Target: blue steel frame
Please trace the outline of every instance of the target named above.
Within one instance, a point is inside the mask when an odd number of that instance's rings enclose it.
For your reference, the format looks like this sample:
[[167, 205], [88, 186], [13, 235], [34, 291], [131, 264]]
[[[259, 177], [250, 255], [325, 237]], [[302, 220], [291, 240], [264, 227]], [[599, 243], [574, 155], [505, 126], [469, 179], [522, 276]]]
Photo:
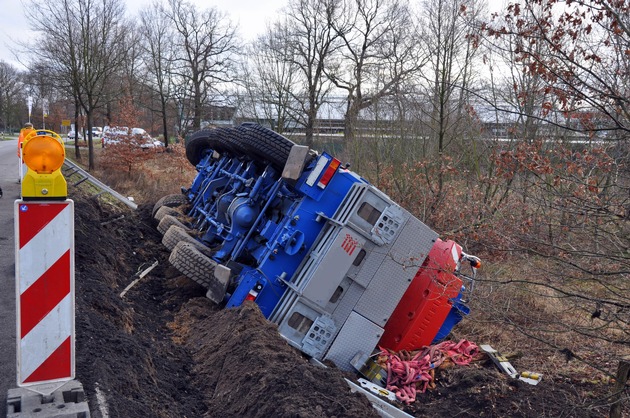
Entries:
[[[193, 220], [192, 225], [202, 233], [200, 241], [214, 249], [213, 258], [216, 262], [233, 267], [236, 262], [240, 271], [234, 276], [227, 297], [227, 307], [240, 306], [255, 286], [262, 287], [255, 300], [265, 317], [269, 317], [285, 290], [289, 281], [315, 241], [325, 224], [321, 215], [331, 218], [353, 183], [364, 180], [344, 169], [338, 169], [326, 187], [321, 189], [317, 184], [325, 169], [311, 186], [305, 183], [316, 164], [317, 159], [309, 164], [295, 183], [281, 179], [281, 174], [270, 165], [265, 165], [208, 149], [196, 168], [198, 172], [190, 188], [184, 191], [191, 204], [188, 214]], [[320, 157], [330, 162], [333, 157], [323, 152]]]
[[[284, 293], [293, 275], [309, 251], [325, 224], [323, 218], [332, 217], [354, 182], [368, 182], [345, 168], [338, 168], [326, 188], [319, 187], [318, 182], [325, 170], [309, 185], [306, 181], [320, 159], [327, 160], [326, 168], [333, 158], [325, 152], [309, 164], [295, 183], [281, 179], [281, 175], [271, 164], [265, 165], [241, 155], [236, 155], [208, 148], [195, 168], [199, 171], [189, 188], [182, 190], [192, 204], [187, 215], [193, 219], [192, 226], [202, 233], [200, 241], [214, 250], [213, 259], [235, 271], [225, 299], [227, 308], [241, 305], [254, 287], [258, 292], [255, 299], [264, 316], [268, 318]], [[453, 302], [453, 307], [447, 321], [442, 326], [435, 341], [445, 337], [453, 326], [469, 311], [461, 300], [461, 292]]]

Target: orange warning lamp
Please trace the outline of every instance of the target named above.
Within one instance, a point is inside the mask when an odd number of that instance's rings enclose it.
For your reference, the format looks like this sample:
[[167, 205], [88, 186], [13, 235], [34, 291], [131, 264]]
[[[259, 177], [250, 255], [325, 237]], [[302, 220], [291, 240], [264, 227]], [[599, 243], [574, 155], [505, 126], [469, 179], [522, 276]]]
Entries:
[[59, 169], [63, 164], [65, 157], [65, 150], [59, 141], [47, 136], [35, 136], [24, 145], [24, 163], [38, 174], [50, 174], [54, 171]]
[[52, 131], [42, 130], [35, 130], [24, 139], [22, 150], [23, 160], [28, 168], [28, 170], [22, 182], [22, 197], [26, 199], [65, 199], [67, 195], [67, 184], [60, 170], [65, 159], [65, 150], [60, 136]]

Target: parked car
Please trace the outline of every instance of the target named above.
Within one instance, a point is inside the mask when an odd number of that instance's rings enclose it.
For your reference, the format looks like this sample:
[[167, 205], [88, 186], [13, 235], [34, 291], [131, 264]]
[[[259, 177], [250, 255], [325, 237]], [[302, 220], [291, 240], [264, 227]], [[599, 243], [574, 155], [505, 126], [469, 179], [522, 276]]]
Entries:
[[101, 138], [103, 133], [102, 128], [98, 127], [93, 127], [92, 130], [92, 137], [95, 138]]
[[[67, 138], [71, 140], [75, 140], [76, 133], [74, 132], [76, 131], [69, 131], [67, 135]], [[83, 139], [83, 135], [82, 137], [81, 133], [78, 133], [78, 139]]]
[[145, 149], [162, 147], [163, 145], [160, 141], [153, 138], [142, 128], [136, 128], [120, 127], [116, 126], [112, 127], [107, 126], [103, 129], [102, 138], [102, 146], [105, 148], [110, 145], [119, 144], [125, 144], [139, 147]]

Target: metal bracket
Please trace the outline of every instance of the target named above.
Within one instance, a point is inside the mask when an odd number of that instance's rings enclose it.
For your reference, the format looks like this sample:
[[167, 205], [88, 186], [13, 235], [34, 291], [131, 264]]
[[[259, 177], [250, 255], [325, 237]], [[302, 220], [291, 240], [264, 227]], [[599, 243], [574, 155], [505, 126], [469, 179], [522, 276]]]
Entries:
[[282, 178], [289, 180], [298, 180], [302, 173], [306, 162], [306, 159], [309, 153], [309, 147], [295, 144], [297, 145], [293, 145], [290, 151], [282, 173]]
[[542, 375], [538, 373], [530, 372], [523, 372], [519, 374], [506, 357], [493, 348], [489, 345], [480, 345], [479, 347], [485, 352], [486, 352], [491, 359], [500, 370], [512, 377], [520, 380], [532, 385], [536, 385], [540, 382]]
[[279, 276], [277, 276], [277, 280], [281, 282], [286, 285], [289, 289], [296, 293], [297, 295], [302, 296], [302, 291], [301, 291], [292, 283], [286, 280], [286, 272], [284, 272]]
[[322, 212], [316, 212], [317, 216], [316, 221], [319, 222], [323, 219], [337, 226], [343, 227], [344, 225], [343, 223], [339, 222], [339, 221], [329, 217]]
[[489, 345], [480, 345], [479, 347], [485, 352], [486, 352], [496, 366], [502, 371], [514, 378], [518, 377], [518, 373], [514, 367], [510, 363], [507, 358], [500, 353]]

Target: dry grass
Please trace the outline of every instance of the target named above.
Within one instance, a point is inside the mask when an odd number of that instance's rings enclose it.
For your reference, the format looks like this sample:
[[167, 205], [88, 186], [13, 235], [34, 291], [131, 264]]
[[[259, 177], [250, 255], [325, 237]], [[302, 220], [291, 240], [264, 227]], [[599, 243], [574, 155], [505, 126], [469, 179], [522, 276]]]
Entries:
[[138, 151], [138, 158], [133, 160], [129, 170], [120, 169], [112, 160], [115, 156], [109, 153], [109, 148], [96, 150], [96, 168], [92, 174], [119, 192], [127, 196], [132, 196], [137, 203], [141, 204], [154, 202], [164, 195], [179, 193], [182, 186], [189, 186], [197, 171], [186, 159], [184, 147], [180, 144], [169, 145], [169, 152]]
[[536, 371], [551, 379], [568, 379], [574, 382], [588, 382], [596, 384], [607, 384], [615, 374], [619, 359], [630, 355], [628, 347], [588, 336], [586, 333], [613, 336], [617, 331], [608, 327], [598, 318], [591, 318], [591, 313], [573, 299], [562, 296], [546, 285], [550, 282], [544, 275], [546, 259], [513, 259], [494, 264], [487, 259], [471, 298], [471, 314], [454, 330], [457, 337], [467, 338], [479, 344], [488, 344], [505, 354], [516, 354], [516, 359], [512, 362], [518, 371]]

